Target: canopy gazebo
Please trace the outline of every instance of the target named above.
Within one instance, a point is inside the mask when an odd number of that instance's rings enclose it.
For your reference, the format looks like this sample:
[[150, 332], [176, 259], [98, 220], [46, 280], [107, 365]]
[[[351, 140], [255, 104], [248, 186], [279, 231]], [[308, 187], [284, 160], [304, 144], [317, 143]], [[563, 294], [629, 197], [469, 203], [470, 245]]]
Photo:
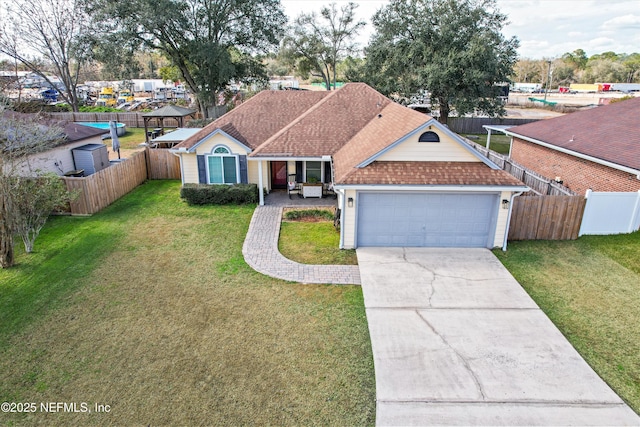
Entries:
[[195, 117], [197, 111], [175, 105], [168, 105], [148, 113], [142, 115], [144, 123], [146, 143], [148, 144], [150, 135], [149, 128], [149, 122], [155, 118], [159, 132], [156, 129], [154, 137], [164, 134], [164, 119], [169, 118], [177, 119], [178, 124], [178, 128], [184, 127], [184, 118], [188, 116]]

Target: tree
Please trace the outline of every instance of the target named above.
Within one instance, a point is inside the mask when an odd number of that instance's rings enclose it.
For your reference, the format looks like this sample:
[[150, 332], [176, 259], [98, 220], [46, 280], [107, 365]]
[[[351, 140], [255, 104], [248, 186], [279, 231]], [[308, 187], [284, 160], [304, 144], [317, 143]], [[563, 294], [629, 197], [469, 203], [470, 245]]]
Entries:
[[33, 154], [47, 149], [61, 142], [66, 137], [59, 126], [41, 126], [39, 119], [32, 117], [26, 118], [16, 113], [6, 112], [4, 107], [0, 105], [0, 268], [11, 267], [14, 263], [14, 237], [18, 229], [17, 225], [21, 219], [17, 204], [20, 197], [21, 184], [20, 173], [24, 168], [28, 168], [28, 157]]
[[106, 35], [123, 32], [126, 39], [135, 41], [149, 50], [161, 52], [179, 69], [182, 79], [197, 98], [201, 112], [206, 116], [208, 107], [216, 102], [218, 92], [222, 90], [231, 82], [253, 81], [267, 78], [264, 67], [253, 55], [267, 51], [279, 43], [286, 21], [279, 0], [96, 0], [87, 2], [87, 11], [94, 19], [103, 23]]
[[74, 111], [78, 111], [78, 97], [76, 91], [80, 70], [89, 60], [91, 56], [84, 43], [80, 42], [91, 30], [89, 21], [80, 6], [80, 0], [52, 0], [45, 2], [38, 0], [16, 0], [8, 7], [6, 24], [0, 34], [0, 51], [25, 65], [28, 69], [41, 76], [51, 87], [55, 87], [50, 77], [46, 74], [38, 57], [33, 55], [39, 55], [52, 66], [57, 77], [59, 77], [64, 87], [58, 89], [63, 100], [71, 106]]
[[59, 176], [53, 173], [37, 173], [35, 177], [12, 177], [15, 182], [12, 195], [14, 208], [16, 212], [15, 233], [22, 238], [26, 254], [33, 251], [34, 243], [50, 214], [57, 209], [64, 208], [66, 204], [74, 199], [76, 195], [67, 191], [66, 186]]
[[356, 21], [355, 10], [359, 5], [351, 2], [338, 10], [335, 2], [321, 9], [320, 17], [314, 12], [307, 14], [300, 14], [296, 19], [293, 27], [289, 29], [289, 34], [283, 41], [282, 56], [288, 59], [297, 69], [299, 74], [305, 77], [309, 75], [322, 78], [327, 90], [335, 89], [338, 61], [357, 50], [353, 39], [366, 24], [362, 21]]
[[562, 59], [566, 64], [570, 66], [575, 70], [585, 70], [588, 60], [586, 53], [583, 49], [577, 49], [572, 52], [568, 52], [562, 55]]
[[519, 59], [514, 66], [514, 72], [513, 77], [516, 82], [529, 83], [536, 82], [534, 83], [542, 82], [542, 76], [540, 72], [539, 60], [534, 60], [526, 58], [522, 59]]
[[624, 67], [627, 74], [625, 82], [629, 83], [633, 83], [636, 79], [636, 78], [640, 77], [640, 53], [634, 53], [629, 55], [628, 55], [623, 58], [622, 63]]
[[507, 82], [517, 58], [518, 40], [514, 37], [508, 40], [500, 33], [507, 18], [496, 10], [496, 0], [391, 0], [389, 4], [374, 15], [373, 20], [375, 32], [369, 46], [365, 49], [367, 70], [366, 78], [376, 88], [386, 94], [394, 93], [406, 97], [425, 90], [430, 92], [432, 102], [439, 106], [441, 123], [446, 123], [452, 108], [460, 115], [475, 111], [491, 115], [502, 115], [505, 109], [497, 97], [499, 90], [494, 83]]
[[623, 64], [616, 60], [603, 56], [598, 56], [597, 59], [590, 58], [584, 74], [584, 79], [586, 83], [607, 82], [621, 82], [626, 81], [627, 73]]

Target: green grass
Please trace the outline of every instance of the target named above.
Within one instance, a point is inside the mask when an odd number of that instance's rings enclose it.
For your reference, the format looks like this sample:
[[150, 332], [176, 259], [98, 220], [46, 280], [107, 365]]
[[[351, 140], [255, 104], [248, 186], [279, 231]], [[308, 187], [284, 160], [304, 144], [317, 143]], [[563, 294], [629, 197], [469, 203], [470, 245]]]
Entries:
[[282, 222], [279, 241], [279, 249], [282, 255], [289, 259], [303, 264], [348, 265], [357, 265], [357, 259], [355, 250], [339, 250], [339, 233], [335, 228], [332, 222], [323, 221], [321, 222]]
[[541, 241], [511, 242], [506, 253], [495, 251], [497, 256], [597, 373], [636, 411], [640, 413], [640, 321], [640, 231], [632, 234], [612, 236], [584, 236], [576, 241]]
[[125, 135], [119, 138], [120, 143], [122, 148], [127, 149], [138, 149], [140, 144], [145, 142], [145, 135], [144, 128], [133, 128], [127, 126]]
[[58, 217], [51, 219], [36, 242], [35, 254], [17, 253], [18, 267], [0, 271], [0, 401], [45, 402], [85, 402], [111, 405], [108, 414], [0, 414], [0, 425], [373, 425], [375, 414], [375, 383], [372, 357], [361, 289], [355, 286], [300, 285], [264, 277], [247, 266], [240, 251], [254, 208], [245, 206], [218, 206], [190, 207], [179, 200], [179, 182], [155, 181], [144, 184], [108, 208], [89, 218]]
[[[490, 149], [499, 153], [504, 154], [508, 154], [510, 146], [510, 137], [506, 135], [492, 133], [491, 138]], [[474, 139], [468, 138], [473, 141], [485, 147], [486, 147], [486, 143], [488, 134], [477, 134], [478, 139]]]

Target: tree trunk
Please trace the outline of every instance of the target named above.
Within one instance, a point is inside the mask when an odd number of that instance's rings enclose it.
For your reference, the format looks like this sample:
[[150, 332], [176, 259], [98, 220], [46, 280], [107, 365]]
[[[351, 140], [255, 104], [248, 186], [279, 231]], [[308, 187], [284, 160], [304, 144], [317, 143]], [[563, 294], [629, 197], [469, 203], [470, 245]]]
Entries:
[[439, 116], [438, 121], [443, 124], [446, 125], [448, 121], [448, 119], [450, 112], [450, 107], [447, 100], [443, 97], [439, 97], [438, 99], [439, 109]]
[[9, 219], [7, 202], [4, 196], [0, 194], [0, 268], [7, 268], [14, 265], [14, 244], [12, 228], [9, 223]]
[[200, 100], [198, 100], [198, 103], [200, 111], [201, 112], [204, 119], [208, 119], [209, 118], [208, 109], [204, 101]]

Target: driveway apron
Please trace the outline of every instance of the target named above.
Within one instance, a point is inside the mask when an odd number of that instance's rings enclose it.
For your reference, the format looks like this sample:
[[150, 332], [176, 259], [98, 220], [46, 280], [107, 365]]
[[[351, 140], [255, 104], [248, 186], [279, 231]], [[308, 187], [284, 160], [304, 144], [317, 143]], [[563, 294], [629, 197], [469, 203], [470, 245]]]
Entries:
[[491, 252], [484, 249], [378, 248], [358, 248], [357, 253], [374, 358], [377, 394], [376, 425], [640, 425], [640, 419], [594, 372]]

